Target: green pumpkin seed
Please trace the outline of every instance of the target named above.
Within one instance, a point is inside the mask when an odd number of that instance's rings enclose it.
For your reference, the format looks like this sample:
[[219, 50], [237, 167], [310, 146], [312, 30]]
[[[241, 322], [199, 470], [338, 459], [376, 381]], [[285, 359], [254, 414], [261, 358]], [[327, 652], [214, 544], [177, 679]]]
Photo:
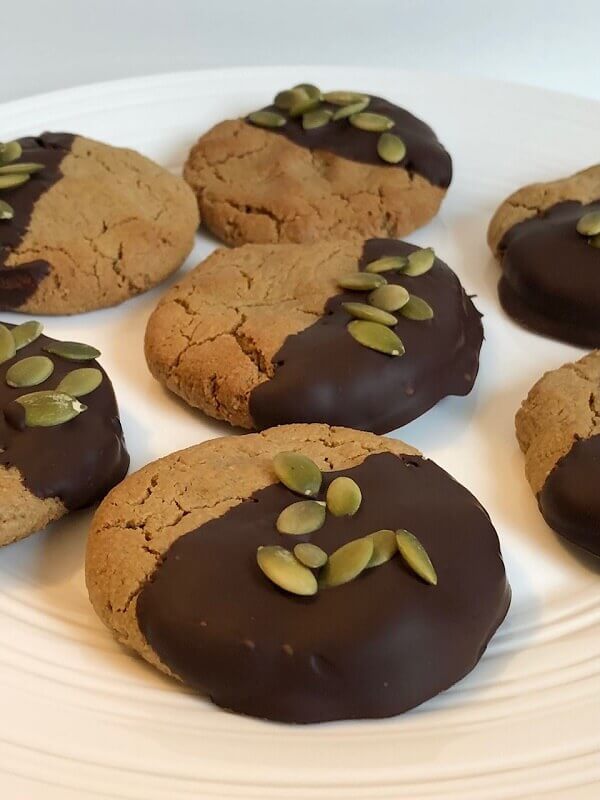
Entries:
[[322, 97], [321, 90], [316, 86], [312, 84], [306, 83], [302, 83], [293, 87], [293, 89], [303, 91], [309, 98], [314, 100], [321, 101]]
[[408, 319], [419, 321], [425, 321], [433, 318], [434, 314], [433, 310], [427, 302], [421, 298], [411, 294], [408, 302], [400, 310], [401, 314]]
[[382, 275], [364, 272], [349, 273], [338, 278], [337, 282], [339, 287], [349, 290], [360, 291], [370, 291], [387, 283], [386, 279]]
[[395, 270], [402, 270], [408, 265], [408, 259], [404, 256], [386, 256], [368, 263], [365, 268], [365, 271], [371, 273], [378, 273]]
[[348, 118], [365, 110], [368, 106], [371, 100], [367, 97], [365, 98], [353, 103], [337, 109], [334, 113], [332, 119], [335, 121]]
[[588, 243], [592, 246], [596, 248], [600, 248], [600, 234], [598, 234], [590, 239], [589, 239]]
[[600, 211], [593, 211], [585, 214], [578, 220], [576, 228], [578, 233], [579, 233], [583, 236], [594, 236], [600, 234]]
[[0, 323], [0, 363], [4, 363], [15, 355], [16, 349], [13, 337], [9, 329], [4, 325]]
[[44, 165], [39, 163], [33, 163], [21, 162], [19, 163], [0, 166], [0, 175], [9, 174], [27, 174], [29, 175], [40, 171], [44, 169]]
[[420, 250], [415, 251], [408, 256], [408, 264], [404, 270], [404, 274], [414, 278], [427, 272], [433, 267], [435, 259], [435, 254], [433, 248], [425, 248]]
[[391, 164], [397, 164], [405, 158], [406, 154], [406, 144], [397, 136], [386, 131], [379, 137], [377, 145], [377, 151], [380, 158], [384, 161]]
[[276, 522], [276, 527], [279, 533], [293, 535], [304, 535], [312, 533], [320, 529], [325, 522], [326, 512], [325, 506], [321, 503], [313, 500], [304, 500], [292, 504], [284, 509], [279, 515]]
[[14, 218], [14, 209], [6, 202], [0, 199], [0, 220], [8, 220]]
[[362, 496], [360, 488], [355, 481], [348, 477], [341, 476], [334, 479], [327, 489], [326, 497], [327, 509], [330, 513], [337, 517], [348, 516], [353, 516], [358, 510], [362, 501]]
[[25, 424], [29, 427], [49, 427], [65, 423], [82, 413], [87, 407], [74, 398], [64, 393], [53, 391], [40, 391], [23, 395], [15, 400], [24, 407], [25, 413]]
[[29, 180], [29, 174], [4, 174], [0, 176], [0, 189], [6, 189], [15, 188], [23, 184]]
[[85, 361], [95, 359], [101, 355], [100, 351], [93, 347], [83, 343], [64, 341], [53, 341], [44, 346], [43, 351], [59, 356], [68, 360], [79, 361]]
[[75, 397], [82, 397], [92, 392], [101, 384], [103, 377], [102, 373], [99, 369], [93, 368], [82, 368], [71, 371], [60, 382], [56, 390]]
[[361, 93], [349, 91], [331, 91], [323, 95], [323, 100], [337, 106], [346, 106], [371, 99], [368, 96]]
[[277, 107], [283, 110], [288, 110], [296, 104], [306, 99], [307, 93], [301, 89], [291, 89], [289, 90], [285, 90], [278, 93], [275, 98], [274, 103]]
[[431, 585], [437, 585], [437, 574], [425, 549], [415, 535], [406, 530], [402, 529], [396, 532], [397, 547], [402, 557], [406, 563], [418, 576]]
[[373, 322], [388, 326], [392, 326], [396, 325], [398, 321], [396, 317], [391, 314], [380, 309], [363, 303], [353, 302], [342, 303], [343, 308], [354, 318]]
[[306, 96], [305, 99], [298, 102], [291, 107], [288, 112], [291, 118], [296, 118], [319, 108], [320, 104], [320, 100], [317, 97], [313, 98]]
[[407, 303], [409, 299], [409, 292], [402, 286], [395, 284], [387, 284], [387, 285], [379, 287], [369, 294], [368, 301], [371, 305], [388, 312], [393, 312], [403, 308]]
[[15, 141], [11, 141], [11, 142], [0, 144], [0, 163], [7, 164], [17, 160], [22, 154], [22, 148], [19, 142]]
[[286, 123], [286, 118], [282, 115], [276, 112], [268, 111], [257, 111], [248, 115], [248, 120], [257, 126], [268, 128], [276, 128], [284, 126]]
[[34, 320], [30, 320], [20, 324], [12, 329], [11, 332], [15, 345], [17, 351], [36, 340], [41, 334], [44, 326], [38, 321]]
[[395, 356], [402, 356], [405, 352], [404, 345], [397, 335], [386, 326], [368, 321], [360, 320], [354, 320], [348, 324], [347, 329], [351, 336], [362, 345], [369, 348], [388, 355]]
[[257, 562], [259, 567], [269, 580], [284, 590], [297, 595], [308, 596], [316, 594], [318, 587], [316, 579], [313, 573], [299, 562], [289, 550], [279, 546], [264, 546], [257, 549]]
[[382, 132], [391, 129], [394, 125], [394, 121], [388, 117], [383, 115], [369, 112], [359, 112], [350, 116], [350, 123], [358, 129], [370, 132]]
[[39, 355], [25, 358], [12, 365], [6, 372], [6, 381], [9, 386], [16, 387], [30, 387], [38, 385], [46, 380], [51, 375], [54, 370], [54, 364], [48, 357]]
[[327, 562], [328, 558], [327, 553], [319, 547], [311, 543], [300, 543], [295, 546], [293, 551], [296, 558], [305, 566], [311, 569], [317, 569], [321, 567]]
[[361, 538], [350, 542], [340, 548], [330, 555], [327, 563], [323, 569], [320, 579], [320, 584], [324, 589], [342, 585], [356, 578], [367, 566], [373, 554], [373, 540], [366, 538]]
[[310, 130], [320, 128], [329, 123], [333, 113], [329, 110], [321, 108], [305, 113], [302, 118], [302, 125], [304, 130]]
[[372, 568], [380, 565], [392, 559], [398, 550], [396, 535], [392, 530], [383, 529], [370, 534], [366, 538], [373, 540], [373, 554], [366, 568]]
[[322, 475], [316, 464], [309, 458], [300, 453], [294, 452], [280, 452], [273, 458], [273, 468], [278, 478], [287, 488], [296, 493], [304, 496], [313, 497], [317, 495], [321, 487]]

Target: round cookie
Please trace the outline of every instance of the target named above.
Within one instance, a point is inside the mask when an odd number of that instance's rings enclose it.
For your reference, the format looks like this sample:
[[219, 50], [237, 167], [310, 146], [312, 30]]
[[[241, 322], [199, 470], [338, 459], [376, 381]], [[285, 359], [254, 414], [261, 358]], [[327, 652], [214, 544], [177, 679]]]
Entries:
[[526, 476], [537, 499], [541, 514], [552, 529], [571, 542], [600, 557], [600, 495], [598, 488], [600, 481], [600, 350], [596, 350], [574, 363], [568, 363], [556, 370], [546, 373], [532, 388], [516, 416], [516, 431], [518, 440], [525, 457]]
[[[496, 534], [485, 510], [465, 488], [407, 444], [351, 430], [317, 425], [291, 425], [251, 435], [212, 440], [168, 456], [146, 466], [112, 491], [97, 511], [88, 540], [86, 578], [93, 608], [119, 641], [141, 654], [148, 661], [231, 711], [284, 722], [307, 723], [339, 719], [388, 717], [414, 707], [457, 682], [475, 666], [507, 610], [511, 598]], [[360, 507], [353, 516], [337, 517], [327, 510], [323, 527], [307, 535], [285, 535], [276, 530], [278, 514], [301, 498], [277, 481], [273, 459], [283, 452], [294, 452], [313, 460], [321, 487], [313, 486], [313, 498], [331, 501], [329, 489], [335, 476], [352, 478], [363, 492]], [[322, 571], [299, 570], [312, 594], [280, 588], [258, 567], [272, 547], [290, 550], [300, 543], [313, 543], [332, 557]], [[414, 549], [401, 556], [395, 543], [394, 530], [407, 529], [427, 552], [434, 570], [419, 571], [426, 559]], [[363, 538], [380, 529], [390, 529], [393, 548], [373, 559], [373, 543]], [[354, 557], [342, 565], [334, 553], [350, 542]], [[297, 563], [289, 553], [285, 560], [295, 571]]]
[[[191, 151], [183, 173], [197, 197], [202, 219], [211, 232], [226, 244], [308, 242], [330, 239], [403, 236], [426, 223], [437, 213], [452, 178], [452, 160], [429, 126], [406, 111], [381, 98], [353, 93], [327, 93], [321, 101], [308, 102], [308, 114], [300, 115], [297, 109], [271, 106], [243, 119], [223, 121], [201, 137]], [[380, 156], [382, 135], [392, 142], [392, 158], [405, 154], [396, 164], [385, 160]], [[378, 131], [356, 127], [365, 116], [369, 127], [379, 120]], [[265, 119], [280, 119], [278, 127], [264, 127]], [[368, 101], [361, 115], [349, 114]], [[394, 151], [395, 136], [400, 138], [399, 151]], [[363, 101], [339, 104], [353, 99], [353, 94]], [[286, 105], [281, 99], [281, 92], [276, 102]]]
[[600, 345], [600, 193], [600, 165], [596, 165], [564, 179], [529, 185], [512, 194], [498, 209], [489, 226], [488, 241], [493, 253], [501, 262], [502, 274], [498, 288], [500, 300], [505, 311], [525, 328], [583, 347], [596, 347]]
[[[37, 138], [29, 137], [18, 140], [21, 152], [12, 143], [0, 149], [0, 163], [4, 174], [0, 178], [0, 308], [32, 313], [69, 314], [114, 305], [154, 286], [178, 268], [191, 250], [198, 221], [198, 213], [194, 197], [184, 181], [134, 151], [110, 146], [78, 135], [61, 133], [45, 133]], [[34, 169], [27, 182], [8, 188], [3, 186], [27, 178], [27, 169]]]
[[109, 378], [95, 359], [100, 352], [86, 345], [62, 342], [40, 335], [41, 323], [29, 321], [20, 326], [0, 324], [0, 519], [0, 546], [28, 536], [69, 512], [95, 503], [126, 475], [129, 464], [115, 397]]
[[[429, 250], [422, 250], [405, 242], [382, 239], [363, 242], [325, 242], [309, 245], [248, 245], [232, 250], [218, 250], [165, 294], [148, 321], [145, 343], [146, 357], [152, 374], [170, 390], [211, 416], [250, 430], [297, 422], [319, 422], [384, 433], [405, 424], [425, 412], [447, 394], [464, 395], [470, 391], [476, 378], [483, 333], [480, 316], [454, 273]], [[368, 305], [369, 293], [341, 289], [338, 282], [348, 278], [387, 280], [387, 289], [426, 300], [432, 319], [415, 319], [404, 316], [414, 310], [412, 303], [390, 317], [398, 322], [388, 329], [378, 324], [376, 331], [392, 341], [400, 339], [396, 356], [365, 347], [350, 334], [356, 327], [345, 303]], [[366, 274], [372, 263], [386, 256], [405, 268]], [[432, 265], [424, 274], [410, 276], [416, 260], [421, 259], [421, 270]]]

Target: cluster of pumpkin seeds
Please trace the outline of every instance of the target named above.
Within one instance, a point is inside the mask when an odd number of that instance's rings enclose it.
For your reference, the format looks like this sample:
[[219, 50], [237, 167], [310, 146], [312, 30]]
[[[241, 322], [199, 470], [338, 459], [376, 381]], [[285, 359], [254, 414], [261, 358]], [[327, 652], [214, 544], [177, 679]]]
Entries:
[[[51, 390], [40, 390], [24, 394], [15, 399], [25, 410], [25, 426], [30, 427], [48, 427], [62, 424], [77, 416], [88, 408], [77, 399], [92, 392], [101, 384], [103, 376], [99, 369], [82, 367], [71, 371]], [[54, 373], [54, 362], [46, 355], [36, 355], [19, 359], [7, 369], [5, 376], [6, 383], [13, 388], [30, 388], [44, 383]], [[32, 320], [10, 329], [0, 323], [0, 364], [14, 357], [19, 350], [35, 341], [42, 333], [43, 325], [37, 321]], [[69, 360], [81, 362], [97, 358], [101, 353], [95, 348], [78, 342], [51, 342], [43, 348], [46, 353], [57, 355]]]
[[[34, 173], [38, 172], [44, 168], [44, 164], [22, 162], [16, 163], [22, 154], [22, 147], [17, 140], [5, 143], [0, 143], [0, 190], [15, 188], [27, 182]], [[0, 220], [9, 220], [13, 218], [14, 211], [10, 204], [0, 199]]]
[[364, 346], [391, 356], [402, 356], [405, 352], [403, 342], [391, 328], [398, 323], [397, 312], [409, 320], [422, 321], [431, 319], [434, 315], [433, 309], [426, 301], [416, 295], [412, 295], [402, 286], [388, 283], [382, 273], [394, 271], [413, 277], [423, 275], [431, 269], [436, 258], [432, 247], [415, 251], [408, 256], [385, 256], [367, 264], [364, 271], [350, 273], [339, 278], [338, 287], [348, 290], [368, 293], [366, 302], [346, 302], [341, 305], [355, 319], [347, 325], [347, 330], [354, 339]]
[[578, 221], [576, 227], [577, 232], [582, 236], [587, 238], [588, 244], [596, 248], [600, 248], [600, 211], [592, 211], [583, 215]]
[[[257, 549], [257, 563], [262, 572], [277, 586], [293, 594], [307, 596], [316, 594], [319, 589], [336, 587], [352, 581], [365, 570], [384, 564], [398, 553], [414, 573], [431, 585], [437, 585], [437, 575], [426, 550], [413, 534], [403, 529], [395, 531], [385, 529], [348, 542], [330, 555], [313, 543], [298, 543], [291, 551], [280, 545], [262, 546]], [[317, 465], [308, 457], [296, 452], [283, 452], [276, 455], [273, 461], [273, 468], [281, 483], [296, 494], [307, 498], [287, 506], [277, 518], [276, 528], [283, 535], [306, 535], [319, 530], [324, 524], [327, 511], [337, 517], [352, 516], [358, 511], [362, 501], [361, 489], [354, 480], [345, 476], [336, 477], [327, 488], [325, 501], [318, 500], [322, 482], [322, 474]]]
[[389, 131], [396, 125], [390, 117], [380, 114], [367, 111], [371, 99], [369, 95], [352, 91], [335, 91], [323, 93], [319, 88], [311, 84], [303, 83], [278, 93], [273, 100], [277, 111], [259, 110], [248, 115], [249, 121], [260, 127], [275, 129], [285, 126], [289, 118], [301, 118], [303, 129], [308, 130], [321, 128], [329, 124], [347, 120], [353, 127], [368, 132], [379, 133], [377, 144], [377, 152], [382, 161], [392, 164], [398, 164], [406, 156], [406, 146], [402, 139]]

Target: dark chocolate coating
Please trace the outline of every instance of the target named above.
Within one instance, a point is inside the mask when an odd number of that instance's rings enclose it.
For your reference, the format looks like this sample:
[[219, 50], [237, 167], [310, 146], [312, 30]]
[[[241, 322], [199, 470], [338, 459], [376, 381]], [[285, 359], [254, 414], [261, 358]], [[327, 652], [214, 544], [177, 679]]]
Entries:
[[[115, 397], [111, 382], [101, 366], [95, 361], [77, 362], [44, 352], [43, 347], [53, 340], [42, 335], [36, 341], [17, 351], [14, 357], [0, 365], [0, 407], [4, 413], [0, 414], [0, 464], [18, 468], [28, 489], [42, 499], [58, 497], [69, 510], [83, 508], [99, 500], [126, 475], [129, 465], [129, 456], [126, 450]], [[69, 422], [51, 427], [25, 427], [22, 407], [14, 402], [17, 397], [32, 392], [56, 388], [63, 377], [73, 370], [82, 367], [94, 367], [102, 371], [103, 379], [99, 387], [80, 400], [88, 409]], [[5, 378], [8, 368], [19, 360], [34, 355], [49, 356], [55, 366], [53, 374], [40, 385], [29, 388], [13, 388], [7, 384]]]
[[[381, 98], [372, 96], [369, 105], [364, 111], [385, 115], [396, 123], [390, 132], [396, 134], [404, 141], [407, 151], [405, 158], [397, 165], [390, 164], [382, 160], [377, 153], [377, 145], [380, 134], [355, 128], [346, 118], [312, 130], [304, 130], [301, 117], [293, 118], [288, 117], [285, 126], [268, 130], [284, 136], [297, 145], [313, 150], [326, 151], [353, 161], [392, 168], [401, 167], [411, 174], [416, 173], [427, 179], [431, 184], [446, 189], [452, 180], [452, 159], [430, 127], [407, 111]], [[263, 110], [274, 111], [287, 117], [287, 113], [272, 105]], [[324, 102], [321, 107], [336, 111], [340, 107]]]
[[[418, 277], [409, 277], [397, 272], [385, 272], [386, 281], [404, 286], [409, 292], [425, 299], [434, 309], [434, 318], [426, 321], [408, 320], [398, 313], [398, 324], [393, 328], [405, 345], [406, 353], [398, 358], [374, 351], [357, 343], [345, 329], [352, 318], [342, 307], [342, 302], [367, 300], [364, 292], [342, 292], [328, 300], [324, 316], [300, 333], [287, 337], [272, 361], [277, 365], [274, 376], [256, 387], [250, 394], [250, 412], [255, 425], [260, 429], [286, 423], [320, 422], [380, 433], [391, 431], [418, 417], [447, 395], [466, 395], [471, 391], [478, 371], [479, 353], [483, 338], [481, 316], [465, 293], [456, 275], [437, 258], [432, 269]], [[382, 256], [408, 254], [420, 248], [398, 240], [372, 239], [365, 242], [359, 268]]]
[[44, 169], [32, 175], [26, 183], [13, 189], [0, 191], [0, 198], [10, 204], [14, 211], [14, 217], [10, 220], [0, 220], [0, 308], [6, 310], [19, 308], [33, 294], [42, 280], [50, 272], [50, 265], [45, 260], [33, 260], [15, 267], [6, 267], [6, 261], [11, 254], [21, 243], [27, 232], [35, 204], [42, 194], [54, 185], [62, 176], [60, 168], [62, 160], [69, 152], [75, 137], [71, 134], [61, 133], [45, 133], [36, 138], [26, 137], [18, 140], [24, 151], [19, 161], [44, 164]]
[[546, 522], [558, 533], [566, 539], [593, 554], [600, 557], [600, 434], [575, 441], [570, 451], [559, 460], [548, 476], [538, 496], [539, 508]]
[[574, 201], [560, 202], [538, 216], [519, 223], [506, 232], [499, 247], [503, 274], [499, 284], [499, 298], [506, 313], [527, 329], [579, 346], [592, 348], [600, 346], [600, 248], [593, 247], [576, 229], [577, 220], [589, 211], [600, 210], [600, 201], [584, 205]]
[[[429, 699], [461, 679], [475, 666], [507, 611], [511, 597], [496, 533], [487, 514], [474, 497], [433, 462], [414, 456], [399, 457], [386, 453], [370, 456], [356, 468], [324, 474], [323, 491], [336, 475], [351, 475], [360, 485], [364, 501], [355, 516], [340, 519], [328, 514], [324, 527], [310, 536], [287, 536], [277, 533], [274, 523], [280, 511], [298, 498], [279, 483], [260, 490], [236, 507], [175, 541], [137, 598], [137, 618], [140, 630], [158, 656], [181, 679], [223, 707], [241, 713], [283, 722], [308, 723], [341, 719], [386, 717], [399, 714]], [[263, 575], [255, 561], [259, 545], [279, 544], [291, 548], [300, 541], [312, 541], [330, 553], [345, 543], [381, 528], [409, 528], [425, 546], [438, 573], [438, 586], [425, 585], [397, 556], [387, 563], [366, 572], [351, 582], [305, 599], [280, 590]]]

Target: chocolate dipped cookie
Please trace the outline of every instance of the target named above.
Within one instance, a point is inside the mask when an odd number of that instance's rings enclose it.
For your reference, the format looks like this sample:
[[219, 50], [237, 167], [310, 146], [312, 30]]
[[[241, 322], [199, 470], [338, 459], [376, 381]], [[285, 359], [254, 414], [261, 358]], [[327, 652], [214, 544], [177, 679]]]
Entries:
[[382, 98], [356, 92], [336, 91], [322, 94], [317, 87], [305, 84], [279, 93], [272, 104], [241, 119], [223, 121], [201, 137], [190, 152], [183, 174], [196, 195], [202, 219], [207, 228], [226, 244], [306, 242], [330, 239], [403, 236], [426, 223], [437, 213], [452, 178], [452, 160], [430, 127], [407, 111]]
[[443, 470], [404, 443], [351, 430], [320, 425], [290, 425], [247, 436], [216, 439], [162, 458], [126, 479], [101, 504], [92, 523], [86, 558], [86, 578], [93, 609], [119, 640], [159, 669], [198, 691], [223, 708], [243, 714], [290, 723], [309, 723], [340, 719], [389, 717], [410, 709], [451, 686], [474, 668], [508, 609], [510, 594], [497, 537], [488, 515], [474, 497]]
[[34, 533], [72, 510], [81, 509], [98, 501], [126, 475], [129, 464], [115, 397], [109, 378], [97, 361], [99, 351], [84, 343], [58, 341], [41, 335], [42, 324], [32, 320], [17, 326], [0, 323], [0, 515], [0, 546]]
[[31, 313], [52, 314], [71, 314], [114, 305], [154, 286], [180, 267], [191, 249], [199, 219], [193, 195], [184, 181], [134, 151], [110, 146], [75, 134], [45, 133], [38, 137], [27, 137], [0, 146], [0, 308]]
[[382, 433], [396, 429], [424, 413], [446, 395], [466, 395], [474, 387], [483, 332], [480, 315], [453, 272], [429, 248], [421, 249], [405, 242], [383, 239], [323, 243], [306, 245], [248, 245], [230, 250], [218, 250], [167, 292], [149, 319], [144, 342], [149, 369], [168, 389], [211, 416], [247, 429], [261, 429], [281, 424], [319, 422]]
[[515, 192], [499, 207], [490, 224], [488, 234], [489, 245], [501, 264], [502, 274], [498, 288], [500, 300], [505, 311], [521, 325], [533, 331], [583, 347], [598, 347], [600, 341], [600, 164], [560, 180], [529, 185]]

